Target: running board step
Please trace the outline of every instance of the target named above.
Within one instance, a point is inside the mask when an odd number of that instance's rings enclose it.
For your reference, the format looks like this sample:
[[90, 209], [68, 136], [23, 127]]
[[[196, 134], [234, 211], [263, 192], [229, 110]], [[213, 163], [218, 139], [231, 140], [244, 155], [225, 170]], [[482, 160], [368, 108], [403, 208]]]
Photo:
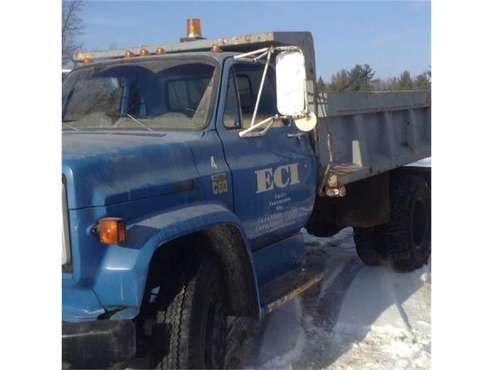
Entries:
[[300, 295], [318, 283], [322, 279], [324, 271], [323, 263], [308, 267], [303, 267], [298, 270], [287, 273], [279, 278], [268, 283], [263, 287], [260, 296], [261, 304], [266, 313], [268, 313]]

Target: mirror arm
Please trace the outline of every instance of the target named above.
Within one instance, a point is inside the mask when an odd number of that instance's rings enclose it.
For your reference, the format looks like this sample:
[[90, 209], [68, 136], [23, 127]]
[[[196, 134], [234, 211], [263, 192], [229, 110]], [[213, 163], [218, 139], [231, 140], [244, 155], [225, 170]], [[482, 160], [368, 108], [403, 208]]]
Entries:
[[[239, 132], [239, 136], [242, 137], [254, 137], [263, 136], [268, 130], [271, 127], [275, 120], [286, 119], [290, 118], [292, 117], [277, 114], [275, 115], [267, 118], [248, 128]], [[263, 130], [259, 131], [255, 131], [255, 130], [264, 125], [266, 125]]]
[[255, 121], [258, 109], [259, 103], [263, 90], [263, 88], [267, 73], [271, 57], [273, 51], [271, 47], [267, 53], [267, 58], [262, 77], [257, 97], [251, 122], [250, 128], [254, 126], [255, 126]]
[[294, 46], [273, 46], [272, 44], [272, 46], [259, 49], [244, 53], [233, 56], [234, 61], [235, 60], [242, 59], [247, 59], [252, 58], [252, 60], [257, 60], [266, 55], [269, 50], [273, 51], [271, 52], [278, 51], [291, 51], [296, 50], [301, 52], [302, 51], [300, 47]]
[[[302, 52], [300, 48], [295, 46], [272, 46], [268, 47], [241, 54], [232, 57], [236, 60], [239, 59], [249, 59], [255, 62], [266, 56], [266, 61], [261, 80], [250, 125], [250, 127], [239, 132], [239, 137], [252, 137], [263, 136], [273, 124], [274, 120], [279, 119], [290, 118], [287, 116], [277, 114], [273, 116], [256, 123], [255, 121], [257, 117], [258, 108], [270, 62], [272, 56], [275, 51], [297, 51]], [[308, 107], [308, 95], [305, 89], [305, 114], [300, 117], [305, 117], [309, 114]], [[254, 131], [263, 125], [267, 125], [260, 131]], [[296, 119], [296, 117], [292, 117], [291, 118]]]
[[271, 52], [270, 51], [266, 51], [268, 52], [265, 52], [261, 54], [256, 57], [253, 58], [253, 62], [258, 62], [258, 60], [259, 60], [267, 55], [269, 55], [267, 54]]
[[[239, 54], [234, 56], [233, 59], [237, 60], [238, 59], [242, 59], [247, 58], [251, 56], [264, 53], [268, 51], [271, 47], [266, 47], [264, 48], [263, 48], [252, 51], [245, 53]], [[257, 57], [254, 58], [258, 58], [258, 55]]]
[[[287, 116], [285, 116], [277, 114], [275, 115], [270, 117], [257, 123], [257, 124], [239, 132], [239, 136], [242, 137], [254, 137], [263, 136], [268, 130], [271, 127], [275, 120], [290, 118]], [[256, 131], [254, 130], [264, 125], [265, 125], [264, 129], [260, 131]]]

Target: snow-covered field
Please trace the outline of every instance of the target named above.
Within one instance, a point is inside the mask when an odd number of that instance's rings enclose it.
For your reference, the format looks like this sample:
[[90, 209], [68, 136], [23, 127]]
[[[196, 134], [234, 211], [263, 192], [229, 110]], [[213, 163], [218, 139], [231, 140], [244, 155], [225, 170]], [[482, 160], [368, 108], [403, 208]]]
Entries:
[[[430, 303], [431, 278], [429, 265], [411, 273], [396, 273], [386, 267], [365, 267], [358, 259], [355, 252], [351, 229], [345, 229], [332, 238], [316, 238], [306, 234], [306, 242], [309, 253], [315, 253], [326, 260], [326, 275], [321, 284], [275, 311], [259, 324], [246, 325], [243, 334], [245, 338], [240, 346], [231, 353], [228, 368], [287, 369], [429, 369], [431, 365], [431, 348]], [[235, 337], [242, 336], [235, 332]]]

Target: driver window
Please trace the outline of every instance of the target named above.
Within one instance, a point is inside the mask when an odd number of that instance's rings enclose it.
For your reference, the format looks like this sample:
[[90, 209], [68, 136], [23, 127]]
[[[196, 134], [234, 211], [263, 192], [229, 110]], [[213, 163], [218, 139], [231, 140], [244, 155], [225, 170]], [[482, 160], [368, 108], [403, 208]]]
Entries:
[[[236, 77], [240, 102], [242, 119], [241, 124], [242, 128], [246, 128], [250, 127], [256, 101], [262, 78], [264, 68], [263, 64], [239, 64], [235, 66]], [[263, 88], [255, 121], [259, 122], [277, 114], [275, 76], [275, 71], [273, 67], [268, 69]], [[282, 121], [277, 119], [271, 127], [282, 127]]]

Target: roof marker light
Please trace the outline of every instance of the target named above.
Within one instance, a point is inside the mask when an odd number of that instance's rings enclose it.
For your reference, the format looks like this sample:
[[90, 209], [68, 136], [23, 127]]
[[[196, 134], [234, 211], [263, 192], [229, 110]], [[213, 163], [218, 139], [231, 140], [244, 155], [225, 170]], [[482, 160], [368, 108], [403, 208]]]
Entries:
[[76, 61], [82, 62], [86, 64], [89, 63], [93, 62], [93, 60], [90, 54], [81, 51], [77, 51], [73, 56], [73, 59]]
[[211, 48], [211, 52], [218, 53], [222, 52], [223, 51], [220, 47], [219, 45], [215, 44], [213, 44]]

